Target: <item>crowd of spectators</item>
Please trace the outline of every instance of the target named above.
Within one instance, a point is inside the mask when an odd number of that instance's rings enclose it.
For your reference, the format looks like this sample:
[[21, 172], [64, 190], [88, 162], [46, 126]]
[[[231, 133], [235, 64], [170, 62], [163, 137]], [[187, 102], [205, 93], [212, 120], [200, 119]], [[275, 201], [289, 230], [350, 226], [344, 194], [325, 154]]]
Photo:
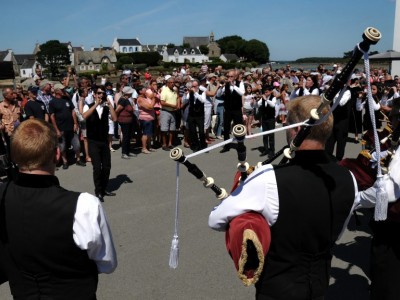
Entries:
[[[337, 74], [341, 72], [342, 66], [338, 64], [326, 67], [321, 63], [316, 70], [292, 69], [290, 64], [283, 68], [273, 69], [272, 65], [262, 68], [225, 70], [220, 66], [213, 68], [205, 64], [194, 71], [186, 64], [167, 73], [152, 74], [147, 68], [143, 74], [135, 70], [124, 70], [115, 84], [110, 78], [102, 77], [101, 81], [94, 78], [79, 77], [72, 68], [56, 83], [45, 80], [40, 76], [35, 76], [35, 82], [25, 90], [20, 84], [15, 89], [9, 88], [3, 89], [4, 101], [0, 104], [1, 128], [7, 137], [19, 123], [30, 118], [39, 118], [51, 122], [56, 129], [64, 155], [60, 164], [66, 170], [71, 162], [83, 167], [91, 160], [87, 146], [85, 119], [83, 117], [83, 107], [94, 102], [93, 92], [100, 84], [105, 89], [104, 101], [112, 101], [117, 117], [117, 122], [109, 121], [109, 148], [111, 152], [121, 151], [121, 159], [129, 159], [142, 155], [150, 155], [158, 149], [168, 151], [179, 144], [196, 152], [219, 139], [227, 139], [230, 135], [231, 124], [244, 123], [248, 136], [257, 130], [265, 130], [285, 125], [289, 101], [299, 96], [312, 94], [319, 95], [327, 89]], [[353, 142], [357, 143], [361, 137], [363, 132], [371, 127], [371, 121], [368, 114], [362, 113], [368, 109], [366, 88], [367, 84], [365, 72], [355, 68], [347, 86], [349, 97], [339, 105], [344, 107], [343, 117], [348, 121], [344, 135], [348, 141], [348, 133], [354, 134]], [[397, 75], [392, 77], [385, 69], [372, 68], [370, 72], [373, 97], [375, 101], [376, 121], [380, 127], [383, 120], [397, 127], [399, 119], [399, 95], [400, 83]], [[273, 137], [264, 139], [261, 155], [273, 155], [275, 150]], [[240, 96], [239, 110], [233, 112], [231, 105]], [[65, 152], [69, 149], [73, 149], [76, 158], [67, 158]]]

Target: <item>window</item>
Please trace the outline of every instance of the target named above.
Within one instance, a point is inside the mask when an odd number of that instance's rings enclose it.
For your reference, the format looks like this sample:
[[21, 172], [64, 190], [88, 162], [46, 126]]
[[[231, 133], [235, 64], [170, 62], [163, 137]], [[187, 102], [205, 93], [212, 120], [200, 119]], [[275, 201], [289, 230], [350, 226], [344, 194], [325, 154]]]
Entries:
[[129, 53], [132, 53], [133, 51], [133, 47], [129, 47]]
[[122, 52], [125, 53], [127, 52], [127, 48], [126, 47], [122, 47]]

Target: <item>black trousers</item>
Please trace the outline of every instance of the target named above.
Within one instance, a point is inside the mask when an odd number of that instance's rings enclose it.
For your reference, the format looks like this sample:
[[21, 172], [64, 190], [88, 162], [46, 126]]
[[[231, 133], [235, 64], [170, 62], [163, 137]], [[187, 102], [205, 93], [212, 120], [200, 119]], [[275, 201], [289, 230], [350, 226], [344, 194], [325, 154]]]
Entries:
[[107, 141], [103, 142], [88, 140], [89, 154], [91, 158], [93, 167], [93, 178], [95, 189], [95, 195], [103, 195], [105, 191], [108, 184], [110, 174], [111, 166], [111, 157], [108, 143]]
[[337, 122], [334, 122], [334, 123], [331, 135], [328, 139], [325, 148], [328, 153], [333, 154], [335, 143], [336, 145], [336, 155], [335, 155], [338, 160], [342, 160], [344, 156], [345, 152], [345, 150], [348, 134], [349, 124], [349, 120], [347, 119], [345, 120], [341, 120]]
[[188, 124], [190, 143], [191, 149], [194, 151], [200, 150], [206, 148], [207, 146], [205, 142], [206, 136], [205, 138], [204, 123], [204, 116], [194, 117], [189, 115], [188, 120]]
[[225, 110], [224, 113], [224, 140], [228, 140], [230, 137], [231, 126], [231, 122], [233, 121], [233, 125], [242, 124], [243, 124], [243, 115], [241, 110], [233, 110], [235, 111], [229, 110]]
[[130, 141], [132, 136], [133, 130], [133, 124], [132, 122], [130, 123], [119, 123], [120, 127], [121, 127], [122, 137], [121, 147], [122, 153], [123, 154], [129, 155], [130, 149]]
[[371, 228], [373, 233], [373, 237], [371, 243], [371, 258], [370, 262], [371, 268], [370, 276], [371, 282], [370, 300], [396, 300], [400, 299], [400, 288], [399, 284], [400, 272], [400, 241], [399, 237], [400, 231], [400, 223], [391, 221], [378, 221], [380, 222], [371, 221]]
[[[271, 154], [275, 154], [275, 135], [274, 133], [272, 134], [263, 135], [263, 141], [264, 151], [268, 151]], [[262, 130], [265, 131], [275, 129], [275, 119], [262, 119]]]

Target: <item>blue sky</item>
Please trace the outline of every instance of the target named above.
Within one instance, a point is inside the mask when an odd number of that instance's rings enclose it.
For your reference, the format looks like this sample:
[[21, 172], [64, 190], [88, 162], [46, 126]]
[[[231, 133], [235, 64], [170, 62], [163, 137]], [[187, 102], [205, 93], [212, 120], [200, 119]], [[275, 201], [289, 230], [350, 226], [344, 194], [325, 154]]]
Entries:
[[266, 43], [270, 51], [270, 60], [292, 60], [304, 57], [322, 57], [326, 56], [341, 57], [344, 52], [352, 50], [355, 44], [361, 41], [361, 35], [365, 28], [371, 26], [381, 30], [382, 40], [370, 49], [382, 52], [393, 48], [393, 36], [395, 0], [376, 0], [372, 1], [360, 0], [286, 0], [206, 1], [170, 0], [142, 1], [125, 0], [111, 1], [107, 0], [85, 1], [70, 0], [66, 1], [53, 0], [23, 1], [7, 1], [2, 4], [2, 14], [0, 32], [0, 50], [13, 49], [16, 54], [25, 54], [32, 53], [35, 43], [43, 43], [53, 38], [64, 42], [71, 41], [73, 46], [84, 46], [87, 51], [91, 47], [110, 46], [115, 37], [122, 38], [138, 38], [142, 44], [158, 44], [173, 43], [180, 46], [184, 36], [208, 36], [212, 30], [216, 39], [236, 34], [247, 40], [256, 39]]

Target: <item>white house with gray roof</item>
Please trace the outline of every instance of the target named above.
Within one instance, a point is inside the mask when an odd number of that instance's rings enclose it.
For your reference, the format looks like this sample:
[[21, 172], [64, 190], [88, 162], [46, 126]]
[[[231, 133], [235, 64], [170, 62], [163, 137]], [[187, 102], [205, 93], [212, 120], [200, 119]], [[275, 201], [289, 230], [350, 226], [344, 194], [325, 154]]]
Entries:
[[19, 74], [21, 78], [30, 78], [34, 76], [35, 74], [35, 70], [38, 64], [36, 60], [36, 55], [32, 54], [14, 54], [15, 59], [16, 59], [19, 70]]
[[167, 48], [162, 54], [164, 63], [165, 62], [186, 63], [188, 62], [193, 63], [200, 63], [207, 62], [209, 61], [209, 57], [201, 53], [199, 49], [197, 48], [189, 48], [175, 47], [173, 48]]
[[134, 39], [123, 39], [115, 38], [112, 44], [112, 47], [116, 52], [121, 53], [128, 53], [143, 52], [142, 48], [143, 48], [138, 38]]

